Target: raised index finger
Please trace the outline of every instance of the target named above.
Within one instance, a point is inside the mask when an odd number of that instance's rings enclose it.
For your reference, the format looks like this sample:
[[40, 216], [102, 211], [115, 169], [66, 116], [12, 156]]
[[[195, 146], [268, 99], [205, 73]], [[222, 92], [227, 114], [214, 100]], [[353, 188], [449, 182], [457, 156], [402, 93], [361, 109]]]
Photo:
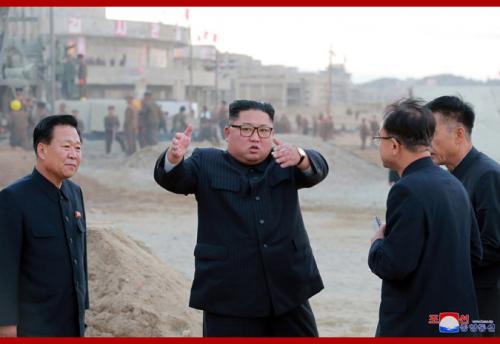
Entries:
[[192, 133], [192, 125], [190, 124], [189, 123], [184, 133], [186, 136], [191, 137]]

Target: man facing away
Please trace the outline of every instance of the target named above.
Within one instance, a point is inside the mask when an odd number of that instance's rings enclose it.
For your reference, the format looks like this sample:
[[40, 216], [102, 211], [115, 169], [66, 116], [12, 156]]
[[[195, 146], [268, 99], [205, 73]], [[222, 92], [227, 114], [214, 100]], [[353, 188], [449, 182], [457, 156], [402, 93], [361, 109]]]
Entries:
[[0, 272], [0, 336], [71, 337], [84, 335], [84, 315], [89, 306], [87, 275], [86, 225], [84, 204], [80, 187], [68, 180], [76, 173], [80, 164], [81, 152], [81, 140], [77, 127], [77, 120], [70, 114], [44, 117], [35, 127], [33, 135], [33, 144], [36, 154], [36, 164], [32, 173], [18, 180], [0, 191], [0, 261], [2, 265]]
[[438, 164], [445, 165], [451, 173], [461, 181], [467, 191], [473, 207], [480, 231], [483, 250], [483, 258], [481, 264], [473, 269], [473, 273], [476, 291], [480, 320], [490, 320], [494, 321], [494, 326], [489, 325], [484, 334], [499, 336], [500, 314], [500, 165], [490, 158], [473, 147], [471, 136], [475, 118], [473, 107], [454, 96], [442, 96], [427, 104], [436, 119], [436, 132], [433, 139], [431, 152], [433, 160]]
[[190, 158], [183, 158], [191, 140], [192, 129], [190, 124], [184, 133], [176, 133], [170, 147], [159, 158], [155, 166], [154, 177], [158, 184], [172, 192], [182, 194], [195, 194], [198, 205], [198, 232], [195, 250], [195, 275], [191, 291], [190, 306], [204, 311], [203, 322], [203, 336], [318, 336], [317, 327], [308, 299], [324, 287], [310, 245], [302, 218], [297, 189], [315, 186], [327, 176], [328, 166], [324, 158], [314, 150], [304, 150], [282, 142], [273, 137], [274, 110], [270, 104], [249, 100], [237, 100], [229, 105], [229, 122], [224, 129], [228, 151], [211, 148], [194, 150]]
[[386, 225], [382, 225], [373, 236], [368, 261], [370, 270], [382, 279], [382, 289], [377, 336], [439, 336], [441, 331], [455, 332], [455, 335], [471, 335], [471, 332], [461, 332], [458, 321], [451, 320], [453, 326], [444, 323], [440, 325], [429, 323], [432, 316], [447, 312], [468, 315], [470, 320], [478, 319], [471, 265], [480, 262], [481, 250], [478, 227], [466, 191], [458, 180], [434, 164], [430, 156], [429, 149], [435, 128], [435, 121], [430, 111], [419, 101], [406, 99], [387, 107], [380, 135], [373, 138], [380, 143], [379, 152], [385, 167], [396, 171], [402, 177], [390, 190], [387, 201]]

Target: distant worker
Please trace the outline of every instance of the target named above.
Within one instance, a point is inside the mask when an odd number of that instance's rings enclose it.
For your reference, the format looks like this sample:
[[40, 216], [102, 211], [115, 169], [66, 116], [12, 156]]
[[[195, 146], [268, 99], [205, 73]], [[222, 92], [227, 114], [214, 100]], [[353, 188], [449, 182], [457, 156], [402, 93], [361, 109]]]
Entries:
[[106, 154], [110, 153], [112, 149], [112, 144], [115, 139], [116, 141], [116, 136], [120, 126], [120, 123], [118, 118], [114, 112], [116, 108], [111, 104], [108, 108], [108, 115], [104, 118], [105, 140], [105, 148]]
[[362, 121], [359, 128], [359, 132], [361, 141], [361, 146], [360, 148], [364, 150], [366, 147], [366, 141], [368, 137], [370, 134], [370, 130], [366, 122], [366, 118], [362, 118]]
[[[371, 120], [370, 123], [370, 127], [371, 135], [373, 136], [377, 136], [379, 132], [380, 128], [379, 122], [378, 121], [377, 116], [374, 115]], [[373, 141], [372, 142], [372, 147], [376, 147]]]
[[158, 136], [162, 113], [160, 108], [157, 103], [153, 99], [151, 91], [146, 91], [143, 96], [142, 107], [139, 115], [139, 119], [141, 134], [142, 146], [152, 146], [158, 144]]
[[74, 95], [74, 87], [75, 79], [77, 74], [77, 70], [74, 61], [71, 56], [66, 56], [65, 61], [62, 67], [62, 75], [61, 94], [64, 99], [72, 99]]
[[219, 129], [219, 133], [218, 137], [221, 138], [224, 136], [224, 128], [226, 127], [229, 113], [228, 103], [224, 100], [222, 100], [216, 112], [216, 114], [214, 118], [214, 122], [217, 122]]
[[87, 96], [87, 67], [84, 60], [84, 55], [82, 54], [78, 54], [77, 58], [78, 62], [78, 79], [79, 93], [79, 97], [80, 99], [88, 97]]
[[47, 110], [47, 106], [45, 102], [43, 101], [38, 101], [36, 104], [34, 113], [33, 114], [33, 118], [34, 126], [39, 123], [42, 119], [49, 116], [49, 114]]
[[186, 110], [185, 106], [181, 106], [178, 113], [174, 115], [172, 123], [172, 130], [171, 128], [172, 133], [183, 131], [186, 127], [187, 126], [186, 117]]
[[[19, 108], [11, 106], [11, 110], [9, 114], [8, 128], [10, 133], [9, 142], [11, 147], [20, 147], [25, 149], [29, 149], [31, 145], [30, 139], [28, 135], [29, 129], [30, 120], [30, 116], [26, 110], [23, 105], [19, 105]], [[15, 100], [12, 102], [19, 102], [19, 100]]]
[[136, 151], [136, 145], [138, 130], [139, 130], [138, 123], [138, 114], [133, 104], [133, 96], [126, 96], [127, 106], [125, 110], [124, 123], [124, 137], [126, 149], [126, 155], [133, 155]]

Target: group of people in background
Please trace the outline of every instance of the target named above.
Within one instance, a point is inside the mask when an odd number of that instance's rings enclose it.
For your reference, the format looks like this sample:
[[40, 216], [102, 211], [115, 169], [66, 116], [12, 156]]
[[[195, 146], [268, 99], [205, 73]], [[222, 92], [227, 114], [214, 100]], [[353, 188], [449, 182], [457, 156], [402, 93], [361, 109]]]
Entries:
[[297, 133], [304, 135], [311, 135], [314, 137], [319, 137], [326, 141], [333, 139], [335, 132], [335, 128], [332, 116], [321, 113], [317, 116], [312, 116], [311, 120], [306, 116], [298, 113], [295, 117], [295, 131], [287, 114], [283, 112], [276, 121], [275, 126], [275, 132], [281, 134]]
[[[9, 137], [9, 143], [11, 147], [20, 147], [26, 149], [31, 149], [31, 136], [34, 128], [37, 123], [44, 118], [50, 115], [50, 113], [46, 102], [26, 96], [22, 87], [15, 90], [15, 98], [11, 103], [11, 111], [7, 113], [6, 123], [6, 127], [10, 134]], [[70, 112], [79, 122], [81, 130], [83, 131], [84, 124], [79, 117], [79, 111], [74, 109]], [[60, 103], [59, 105], [57, 114], [68, 114], [65, 103]]]

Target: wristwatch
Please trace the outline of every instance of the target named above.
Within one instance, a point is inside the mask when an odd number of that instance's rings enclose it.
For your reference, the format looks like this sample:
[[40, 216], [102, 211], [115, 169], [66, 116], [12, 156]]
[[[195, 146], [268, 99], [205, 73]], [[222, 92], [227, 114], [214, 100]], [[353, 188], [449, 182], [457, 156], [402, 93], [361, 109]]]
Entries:
[[296, 148], [300, 156], [299, 162], [298, 162], [296, 166], [300, 165], [302, 163], [306, 156], [306, 153], [302, 148], [298, 147]]

